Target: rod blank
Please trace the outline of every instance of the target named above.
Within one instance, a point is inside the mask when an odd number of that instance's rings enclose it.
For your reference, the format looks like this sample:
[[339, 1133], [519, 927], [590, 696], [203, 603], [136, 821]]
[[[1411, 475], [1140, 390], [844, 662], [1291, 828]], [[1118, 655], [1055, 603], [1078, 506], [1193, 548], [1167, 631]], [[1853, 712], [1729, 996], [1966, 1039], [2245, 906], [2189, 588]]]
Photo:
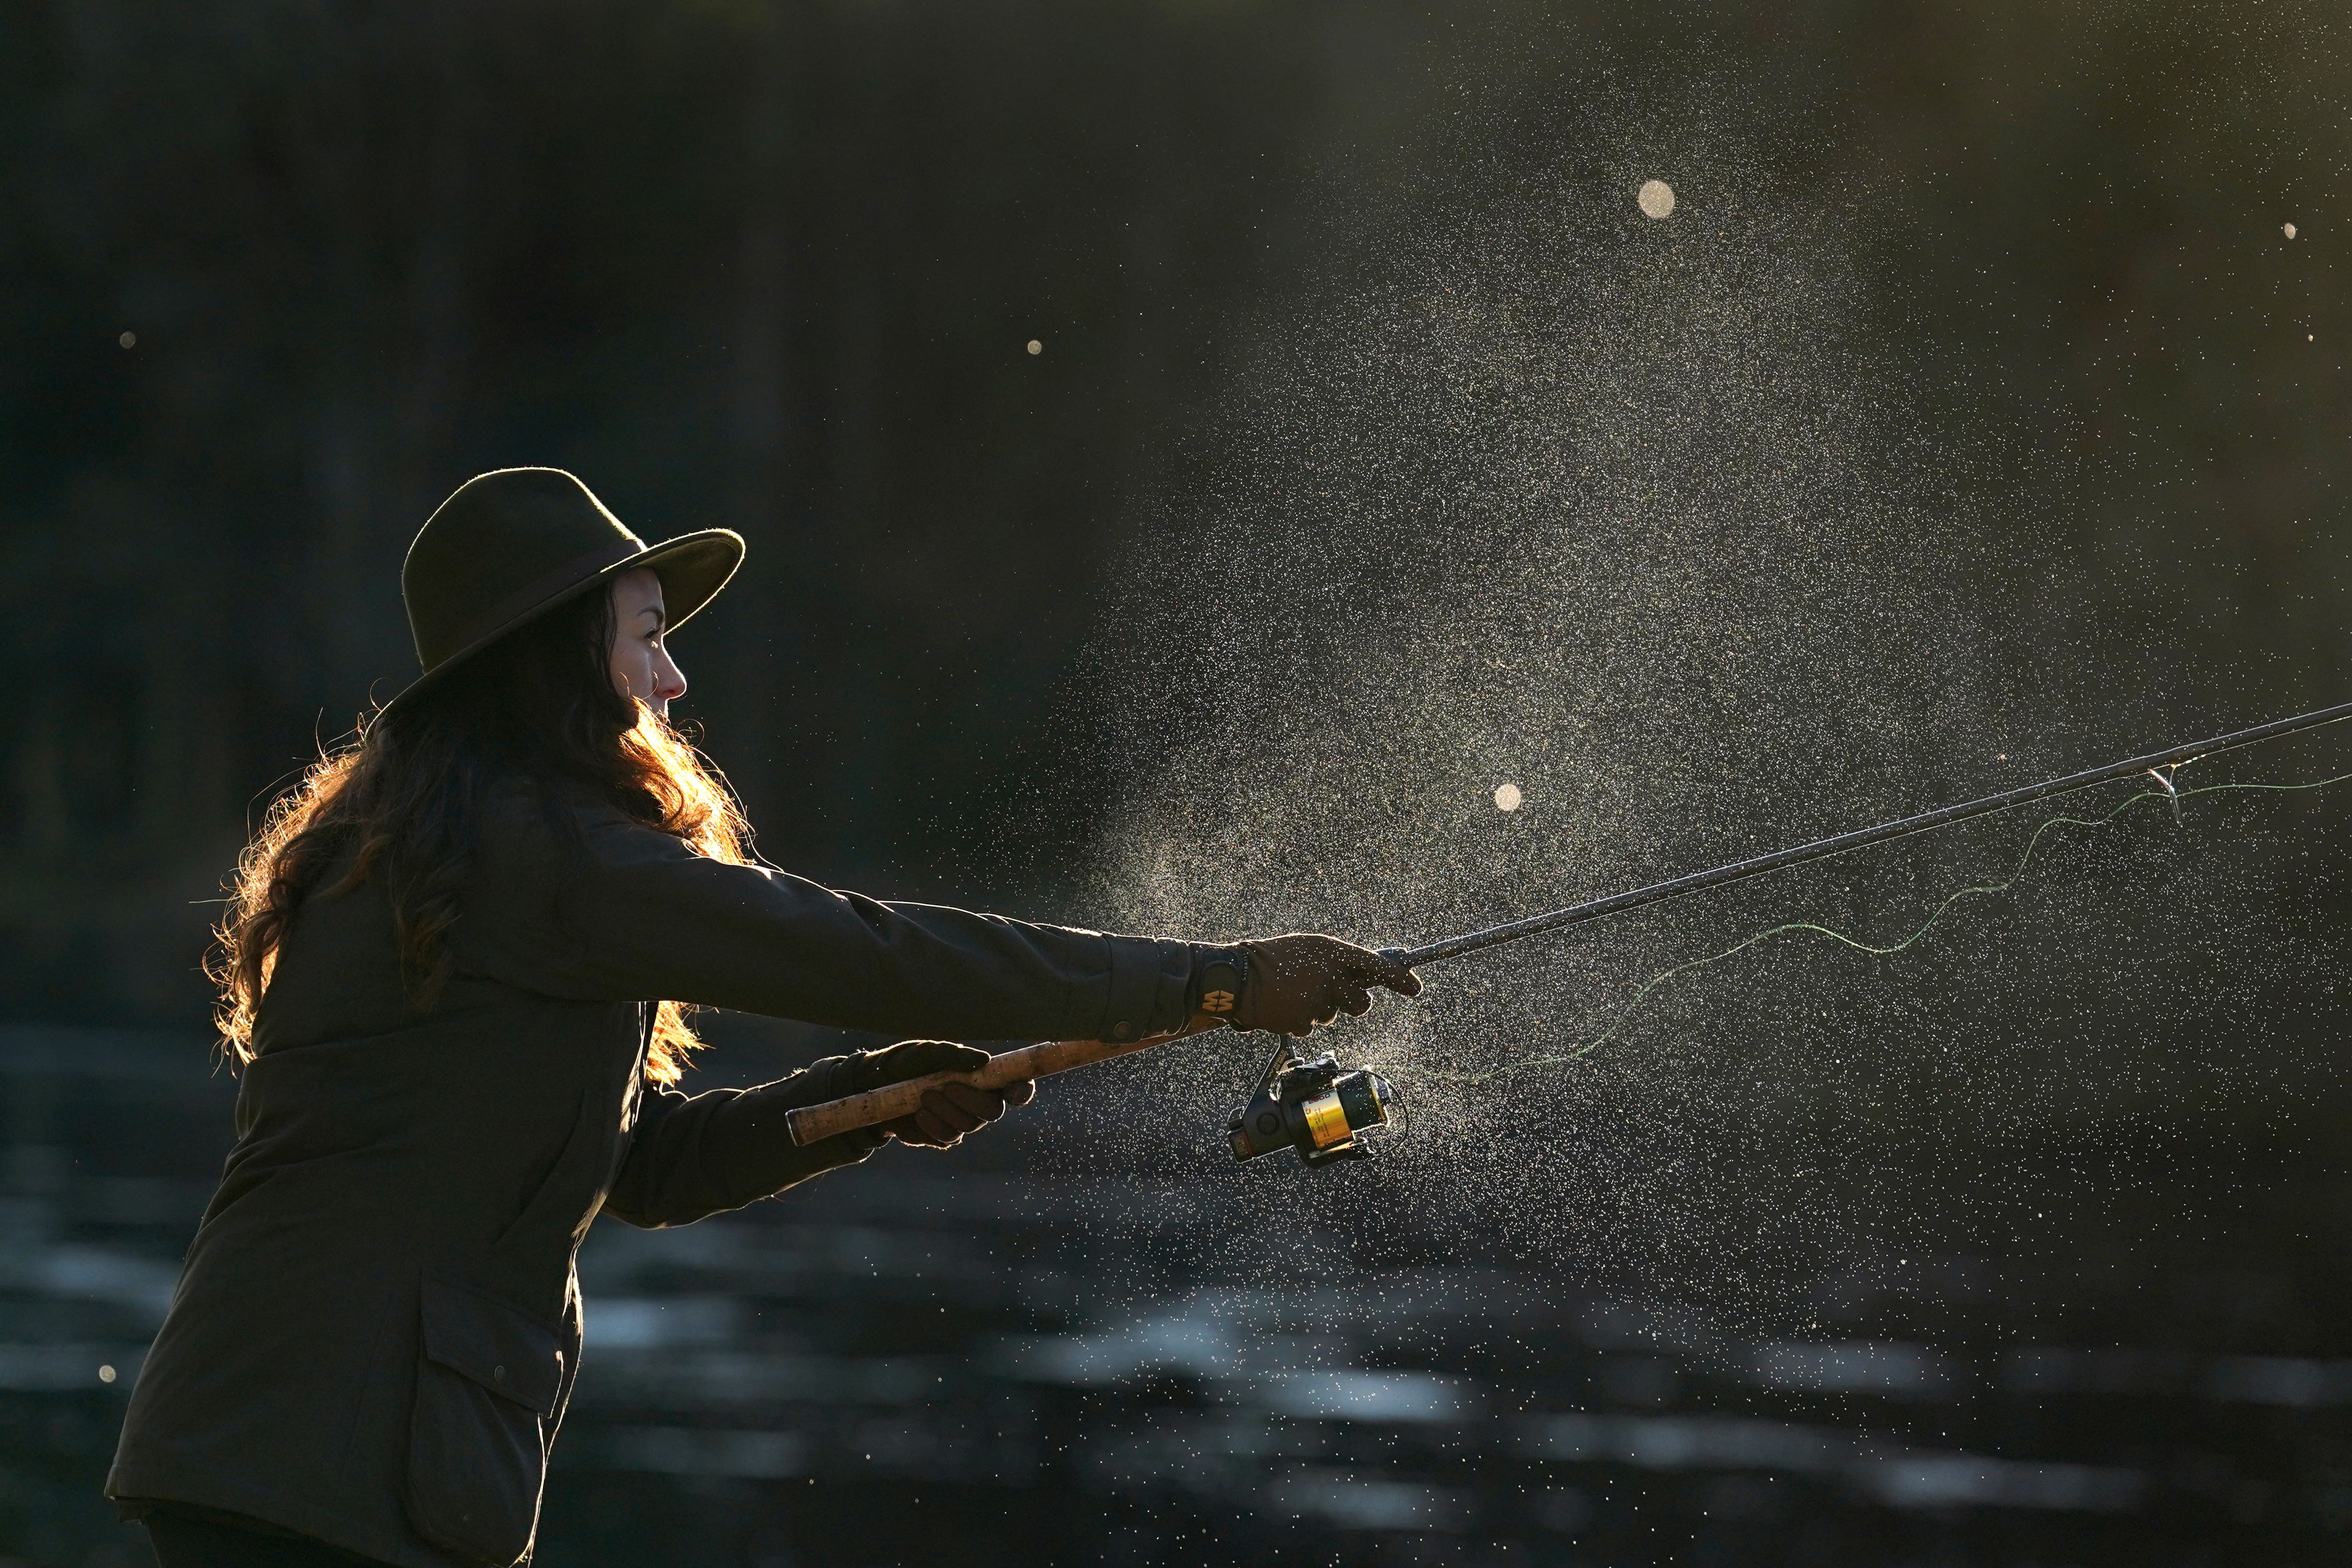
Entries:
[[1383, 956], [1412, 967], [1600, 919], [1629, 910], [1820, 860], [2035, 801], [2352, 718], [2352, 703], [2346, 703], [2010, 790], [1972, 801], [1951, 805], [1550, 912], [1525, 917], [1418, 947], [1385, 949]]

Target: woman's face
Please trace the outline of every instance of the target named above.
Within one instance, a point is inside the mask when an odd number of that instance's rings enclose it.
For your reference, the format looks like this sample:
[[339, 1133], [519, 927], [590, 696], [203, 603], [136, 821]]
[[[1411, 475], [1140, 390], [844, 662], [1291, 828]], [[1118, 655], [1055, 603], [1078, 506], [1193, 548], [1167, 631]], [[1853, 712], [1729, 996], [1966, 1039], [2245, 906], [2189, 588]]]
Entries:
[[618, 692], [641, 700], [656, 714], [666, 717], [669, 703], [685, 693], [688, 684], [667, 649], [664, 636], [666, 622], [662, 585], [657, 572], [643, 567], [615, 580], [612, 589], [615, 630], [610, 657], [610, 670]]

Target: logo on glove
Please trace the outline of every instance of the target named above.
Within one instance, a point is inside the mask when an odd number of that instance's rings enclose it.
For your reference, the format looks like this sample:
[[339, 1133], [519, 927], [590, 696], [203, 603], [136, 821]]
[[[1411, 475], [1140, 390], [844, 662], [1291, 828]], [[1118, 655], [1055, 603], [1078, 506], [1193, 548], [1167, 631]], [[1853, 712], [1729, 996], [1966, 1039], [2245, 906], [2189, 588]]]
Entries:
[[1213, 1013], [1226, 1013], [1232, 1010], [1236, 1000], [1234, 992], [1223, 990], [1205, 991], [1201, 999], [1200, 1006], [1202, 1010]]

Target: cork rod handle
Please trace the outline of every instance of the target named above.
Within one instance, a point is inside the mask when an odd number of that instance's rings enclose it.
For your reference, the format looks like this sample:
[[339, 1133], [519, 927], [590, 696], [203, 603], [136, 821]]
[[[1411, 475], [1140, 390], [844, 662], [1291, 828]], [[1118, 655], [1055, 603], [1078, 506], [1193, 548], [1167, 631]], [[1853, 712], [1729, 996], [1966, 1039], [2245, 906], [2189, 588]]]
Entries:
[[986, 1064], [970, 1072], [934, 1073], [788, 1113], [787, 1124], [794, 1145], [804, 1146], [845, 1132], [885, 1123], [913, 1113], [926, 1092], [950, 1082], [961, 1082], [985, 1089], [996, 1089], [1130, 1053], [1216, 1026], [1223, 1020], [1203, 1016], [1181, 1031], [1129, 1041], [1069, 1040], [1040, 1043], [992, 1055]]

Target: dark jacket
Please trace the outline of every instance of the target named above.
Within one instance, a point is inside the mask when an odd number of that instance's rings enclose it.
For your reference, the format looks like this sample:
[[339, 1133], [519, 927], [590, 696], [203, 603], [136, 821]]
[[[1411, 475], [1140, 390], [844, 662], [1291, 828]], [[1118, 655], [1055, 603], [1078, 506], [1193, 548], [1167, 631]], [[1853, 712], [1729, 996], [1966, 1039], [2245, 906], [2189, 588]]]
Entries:
[[404, 999], [388, 903], [375, 884], [309, 901], [294, 918], [261, 1008], [236, 1108], [237, 1141], [188, 1256], [169, 1315], [140, 1374], [107, 1490], [118, 1500], [164, 1500], [257, 1519], [376, 1559], [424, 1568], [515, 1561], [529, 1551], [546, 1455], [579, 1364], [583, 1317], [572, 1260], [600, 1211], [641, 1227], [681, 1224], [740, 1206], [867, 1153], [879, 1139], [861, 1133], [801, 1150], [786, 1135], [783, 1112], [849, 1091], [857, 1058], [835, 1059], [761, 1088], [686, 1096], [646, 1083], [644, 1069], [655, 1000], [674, 999], [894, 1034], [961, 1039], [1129, 1038], [1181, 1025], [1199, 950], [1187, 944], [1039, 925], [941, 907], [879, 903], [771, 871], [716, 863], [606, 808], [583, 808], [569, 833], [518, 793], [501, 799], [452, 943], [456, 972], [426, 1014]]

